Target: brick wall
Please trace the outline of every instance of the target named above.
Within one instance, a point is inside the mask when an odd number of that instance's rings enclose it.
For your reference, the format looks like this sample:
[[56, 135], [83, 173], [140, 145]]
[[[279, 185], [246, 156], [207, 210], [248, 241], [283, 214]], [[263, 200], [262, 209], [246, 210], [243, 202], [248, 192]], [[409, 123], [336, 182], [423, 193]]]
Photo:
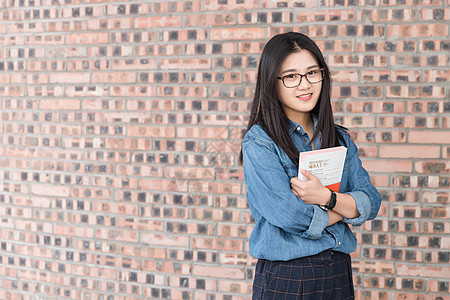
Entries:
[[325, 54], [333, 75], [333, 104], [337, 122], [350, 128], [363, 160], [384, 200], [378, 218], [355, 230], [360, 245], [352, 257], [358, 299], [449, 299], [450, 243], [449, 171], [450, 167], [449, 34], [450, 0], [274, 0], [128, 1], [74, 0], [0, 0], [0, 299], [143, 299], [158, 298], [181, 299], [249, 299], [255, 261], [248, 253], [248, 240], [253, 224], [246, 202], [242, 170], [237, 161], [255, 82], [258, 59], [264, 43], [274, 34], [293, 30], [303, 32], [315, 39]]

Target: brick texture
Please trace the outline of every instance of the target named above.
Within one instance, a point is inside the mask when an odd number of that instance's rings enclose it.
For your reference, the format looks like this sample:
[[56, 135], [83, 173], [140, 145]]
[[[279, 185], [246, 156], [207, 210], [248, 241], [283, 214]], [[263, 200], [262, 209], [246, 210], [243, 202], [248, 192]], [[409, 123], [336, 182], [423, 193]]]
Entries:
[[0, 299], [204, 299], [213, 300], [250, 299], [255, 260], [248, 254], [248, 239], [254, 223], [246, 203], [242, 169], [238, 164], [238, 155], [254, 89], [258, 60], [264, 43], [274, 34], [295, 30], [309, 35], [318, 42], [331, 68], [334, 85], [332, 92], [336, 121], [350, 129], [364, 163], [384, 199], [378, 218], [355, 230], [360, 246], [352, 255], [357, 299], [450, 299], [450, 186], [450, 90], [449, 86], [450, 0], [194, 0], [190, 1], [0, 0]]

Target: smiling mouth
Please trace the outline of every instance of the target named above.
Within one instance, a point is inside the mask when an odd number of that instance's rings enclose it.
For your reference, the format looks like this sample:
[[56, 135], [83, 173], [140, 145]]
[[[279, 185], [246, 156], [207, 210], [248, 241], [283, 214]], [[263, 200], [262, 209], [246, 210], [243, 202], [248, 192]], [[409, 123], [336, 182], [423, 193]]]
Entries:
[[305, 94], [297, 96], [298, 99], [303, 100], [307, 100], [311, 99], [312, 95], [312, 93], [307, 93], [309, 94]]

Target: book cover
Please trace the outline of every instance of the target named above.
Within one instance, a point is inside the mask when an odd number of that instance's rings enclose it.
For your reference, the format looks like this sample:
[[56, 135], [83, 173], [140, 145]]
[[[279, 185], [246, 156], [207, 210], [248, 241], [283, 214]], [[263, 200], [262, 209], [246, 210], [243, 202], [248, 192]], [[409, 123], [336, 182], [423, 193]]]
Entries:
[[300, 169], [306, 170], [310, 172], [318, 178], [324, 186], [336, 192], [340, 191], [339, 190], [347, 149], [347, 148], [343, 146], [329, 148], [310, 151], [300, 153], [298, 178], [302, 181], [307, 181], [307, 179], [301, 174]]

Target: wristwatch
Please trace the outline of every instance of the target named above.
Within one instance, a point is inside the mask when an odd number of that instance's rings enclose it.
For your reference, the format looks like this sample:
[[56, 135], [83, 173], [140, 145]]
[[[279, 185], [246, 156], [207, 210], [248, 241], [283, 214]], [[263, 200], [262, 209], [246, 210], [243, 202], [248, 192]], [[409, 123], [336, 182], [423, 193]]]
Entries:
[[332, 190], [330, 190], [331, 194], [330, 201], [328, 205], [320, 205], [321, 208], [327, 211], [329, 210], [331, 211], [335, 207], [337, 198], [336, 195], [336, 193]]

